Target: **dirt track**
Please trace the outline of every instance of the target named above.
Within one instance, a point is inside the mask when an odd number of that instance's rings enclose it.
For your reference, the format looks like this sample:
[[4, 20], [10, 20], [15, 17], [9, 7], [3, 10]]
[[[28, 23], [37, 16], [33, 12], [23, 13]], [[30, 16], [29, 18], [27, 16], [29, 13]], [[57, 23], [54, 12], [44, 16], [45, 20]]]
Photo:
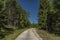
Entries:
[[37, 33], [36, 34], [35, 28], [30, 28], [32, 29], [29, 29], [25, 31], [16, 38], [15, 40], [42, 40], [42, 37], [41, 39]]

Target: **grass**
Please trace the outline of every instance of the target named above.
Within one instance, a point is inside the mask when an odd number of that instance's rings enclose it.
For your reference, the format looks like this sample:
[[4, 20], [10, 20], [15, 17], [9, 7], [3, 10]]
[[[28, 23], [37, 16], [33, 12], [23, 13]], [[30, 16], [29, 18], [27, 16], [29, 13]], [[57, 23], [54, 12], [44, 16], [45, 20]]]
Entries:
[[55, 35], [56, 34], [52, 34], [43, 30], [41, 30], [37, 29], [37, 32], [42, 39], [43, 37], [43, 40], [60, 40], [60, 37]]
[[24, 31], [28, 28], [16, 30], [15, 29], [14, 33], [10, 34], [6, 36], [4, 36], [6, 37], [0, 40], [13, 40]]

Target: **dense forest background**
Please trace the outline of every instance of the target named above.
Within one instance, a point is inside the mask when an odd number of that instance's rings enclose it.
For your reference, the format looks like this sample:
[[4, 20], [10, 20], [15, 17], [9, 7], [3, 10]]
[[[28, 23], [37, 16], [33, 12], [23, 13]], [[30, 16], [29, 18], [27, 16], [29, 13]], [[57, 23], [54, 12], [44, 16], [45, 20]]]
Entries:
[[44, 29], [50, 32], [50, 33], [54, 33], [60, 35], [60, 1], [58, 0], [43, 0], [45, 1], [41, 0], [40, 1], [40, 6], [38, 16], [38, 24], [40, 29]]
[[40, 2], [39, 6], [38, 19], [38, 23], [35, 23], [31, 24], [29, 20], [29, 13], [21, 7], [21, 5], [16, 1], [18, 0], [0, 0], [0, 38], [4, 38], [6, 35], [10, 35], [9, 34], [14, 32], [14, 30], [19, 29], [28, 28], [33, 27], [37, 27], [37, 28], [45, 30], [51, 33], [53, 33], [57, 35], [60, 35], [60, 0], [52, 0], [54, 1], [48, 0], [39, 0]]
[[17, 4], [19, 3], [15, 0], [0, 0], [0, 38], [1, 38], [8, 34], [12, 33], [15, 29], [19, 29], [28, 27], [30, 22], [29, 21], [28, 16], [28, 12], [23, 9], [20, 4]]

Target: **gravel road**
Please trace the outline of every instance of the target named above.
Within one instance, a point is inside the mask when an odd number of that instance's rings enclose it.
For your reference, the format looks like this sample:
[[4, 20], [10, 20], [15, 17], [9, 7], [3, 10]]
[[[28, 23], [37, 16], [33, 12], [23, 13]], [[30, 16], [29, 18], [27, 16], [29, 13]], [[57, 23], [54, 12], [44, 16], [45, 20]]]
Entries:
[[30, 28], [32, 29], [29, 29], [20, 34], [15, 40], [42, 40], [41, 36], [40, 38], [39, 36], [36, 32], [35, 28]]

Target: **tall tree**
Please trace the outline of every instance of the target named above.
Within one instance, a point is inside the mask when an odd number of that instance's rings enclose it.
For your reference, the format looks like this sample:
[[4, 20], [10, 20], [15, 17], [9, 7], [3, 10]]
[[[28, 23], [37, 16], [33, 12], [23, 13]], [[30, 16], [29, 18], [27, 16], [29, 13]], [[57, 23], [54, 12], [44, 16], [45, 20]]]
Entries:
[[5, 12], [6, 8], [5, 10], [4, 0], [0, 0], [0, 38], [4, 37], [4, 34], [7, 32], [4, 30], [7, 19], [6, 18], [6, 13]]
[[56, 11], [56, 24], [54, 28], [55, 33], [60, 34], [60, 0], [54, 0], [54, 7]]
[[[10, 32], [13, 31], [14, 28], [16, 28], [18, 26], [18, 28], [25, 28], [25, 27], [28, 27], [29, 24], [29, 20], [28, 20], [28, 14], [26, 10], [24, 10], [19, 3], [17, 2], [17, 0], [0, 0], [0, 38], [2, 35], [5, 36], [5, 34], [8, 34], [6, 32]], [[3, 35], [4, 34], [4, 35]]]
[[29, 25], [28, 14], [25, 10], [21, 10], [20, 15], [19, 13], [19, 17], [18, 21], [19, 19], [18, 23], [20, 27], [20, 28], [24, 28], [28, 26]]
[[43, 0], [45, 1], [41, 0], [40, 1], [40, 6], [38, 16], [38, 23], [41, 29], [42, 28], [47, 28], [47, 26], [46, 22], [47, 18], [48, 6], [48, 0]]

